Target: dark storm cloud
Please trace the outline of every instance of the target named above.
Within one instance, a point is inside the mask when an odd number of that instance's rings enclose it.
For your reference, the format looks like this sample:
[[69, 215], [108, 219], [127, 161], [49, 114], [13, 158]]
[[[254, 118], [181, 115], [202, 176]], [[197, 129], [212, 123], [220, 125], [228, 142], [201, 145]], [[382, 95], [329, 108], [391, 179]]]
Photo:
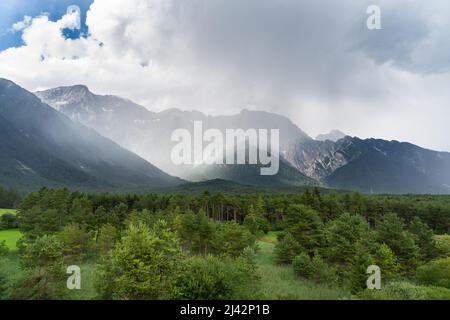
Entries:
[[[57, 25], [42, 20], [23, 31], [28, 42], [25, 47], [0, 53], [0, 76], [9, 77], [32, 90], [83, 82], [96, 92], [121, 95], [146, 105], [155, 110], [173, 107], [198, 110], [216, 114], [237, 112], [244, 107], [274, 111], [288, 116], [311, 135], [337, 128], [354, 135], [408, 140], [429, 147], [450, 150], [449, 131], [446, 119], [450, 118], [449, 103], [450, 31], [450, 2], [442, 0], [220, 0], [95, 0], [88, 13], [87, 23], [92, 36], [69, 43], [61, 38]], [[367, 6], [377, 4], [381, 7], [382, 30], [371, 30], [366, 28]], [[30, 56], [40, 57], [42, 49], [52, 56], [44, 61], [30, 60]], [[75, 61], [58, 58], [75, 55], [81, 58]], [[104, 45], [99, 49], [98, 40]]]

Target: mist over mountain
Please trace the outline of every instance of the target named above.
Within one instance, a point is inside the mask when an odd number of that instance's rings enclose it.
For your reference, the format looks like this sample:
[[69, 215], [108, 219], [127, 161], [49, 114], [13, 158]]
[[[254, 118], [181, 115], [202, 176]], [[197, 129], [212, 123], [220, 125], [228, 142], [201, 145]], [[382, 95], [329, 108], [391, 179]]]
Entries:
[[[184, 181], [168, 175], [143, 159], [124, 149], [112, 141], [100, 135], [92, 129], [72, 121], [63, 114], [43, 103], [33, 94], [5, 79], [0, 79], [0, 185], [7, 185], [27, 190], [31, 190], [42, 186], [57, 187], [63, 186], [85, 190], [114, 191], [131, 190], [136, 191], [178, 185]], [[75, 87], [80, 93], [84, 92], [83, 87]]]
[[[182, 111], [178, 109], [170, 109], [156, 113], [125, 99], [113, 96], [101, 96], [93, 94], [85, 86], [72, 86], [52, 89], [36, 93], [42, 100], [65, 114], [72, 119], [92, 128], [126, 148], [134, 152], [169, 173], [189, 180], [200, 181], [218, 178], [253, 185], [271, 184], [298, 185], [318, 184], [328, 187], [354, 190], [371, 193], [450, 193], [450, 153], [427, 150], [409, 143], [371, 139], [364, 140], [348, 136], [337, 130], [325, 135], [318, 136], [316, 140], [311, 138], [287, 118], [273, 113], [243, 110], [239, 114], [228, 116], [209, 116], [197, 111]], [[175, 143], [171, 141], [171, 134], [175, 129], [184, 128], [192, 131], [194, 121], [202, 121], [204, 129], [217, 128], [223, 132], [227, 129], [280, 129], [280, 172], [275, 178], [260, 178], [255, 165], [224, 165], [195, 168], [191, 166], [176, 166], [170, 160], [170, 153]]]
[[[213, 170], [203, 167], [197, 168], [187, 165], [175, 165], [170, 161], [172, 148], [177, 144], [171, 140], [172, 131], [182, 128], [192, 130], [194, 121], [202, 121], [203, 129], [216, 128], [223, 132], [227, 129], [251, 129], [255, 128], [274, 129], [280, 129], [280, 146], [281, 150], [298, 141], [312, 139], [285, 117], [265, 112], [243, 110], [240, 114], [228, 116], [220, 116], [212, 117], [196, 111], [190, 112], [177, 109], [170, 109], [156, 113], [125, 99], [112, 96], [102, 96], [93, 94], [85, 86], [74, 86], [57, 88], [35, 93], [42, 100], [72, 119], [92, 128], [126, 148], [134, 152], [168, 173], [190, 180], [203, 180], [219, 178], [226, 178], [239, 182], [264, 181], [271, 184], [283, 181], [288, 184], [297, 185], [301, 182], [311, 182], [311, 179], [292, 168], [296, 175], [288, 175], [281, 179], [277, 177], [271, 177], [261, 178], [258, 170], [251, 169], [251, 166], [243, 165], [244, 169], [238, 165], [226, 166], [228, 174], [224, 174], [224, 168]], [[291, 166], [288, 162], [284, 162], [283, 167]]]
[[227, 164], [215, 165], [201, 165], [193, 168], [189, 168], [187, 175], [188, 180], [196, 182], [219, 179], [220, 180], [230, 180], [244, 185], [259, 186], [273, 188], [287, 186], [296, 187], [307, 186], [311, 187], [320, 185], [319, 182], [307, 176], [300, 172], [285, 160], [282, 158], [277, 160], [279, 161], [279, 169], [277, 174], [273, 176], [269, 175], [260, 175], [261, 168], [266, 166], [259, 164], [231, 165]]

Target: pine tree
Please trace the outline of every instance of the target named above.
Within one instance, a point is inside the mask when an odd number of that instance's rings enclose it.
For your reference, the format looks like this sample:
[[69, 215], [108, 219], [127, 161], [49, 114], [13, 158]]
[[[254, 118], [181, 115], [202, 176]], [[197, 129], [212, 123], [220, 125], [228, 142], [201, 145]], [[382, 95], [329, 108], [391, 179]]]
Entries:
[[276, 262], [279, 264], [291, 264], [295, 257], [302, 252], [302, 248], [300, 244], [296, 240], [288, 231], [287, 233], [279, 235], [278, 240], [276, 244], [274, 249], [274, 253], [276, 257]]
[[420, 256], [420, 250], [414, 241], [414, 237], [406, 228], [406, 226], [403, 220], [393, 213], [388, 213], [383, 218], [376, 228], [377, 232], [378, 242], [387, 244], [398, 258], [403, 271], [410, 272], [414, 270], [418, 264]]
[[383, 278], [385, 282], [392, 280], [399, 276], [400, 266], [395, 255], [388, 245], [382, 244], [378, 249], [375, 255], [375, 260], [376, 264], [380, 267]]
[[409, 226], [409, 230], [412, 234], [416, 243], [419, 247], [420, 251], [421, 259], [425, 261], [430, 261], [438, 256], [438, 251], [436, 242], [434, 239], [434, 234], [432, 229], [428, 227], [428, 225], [422, 222], [422, 221], [419, 217], [415, 217], [412, 221]]
[[311, 255], [317, 249], [321, 246], [321, 241], [322, 223], [318, 213], [314, 210], [303, 205], [290, 205], [284, 217], [284, 222], [286, 229], [295, 239], [301, 247], [303, 251]]
[[101, 298], [128, 299], [138, 300], [145, 299], [160, 299], [168, 296], [171, 287], [171, 283], [181, 260], [181, 251], [178, 239], [175, 234], [168, 227], [166, 222], [158, 221], [151, 229], [143, 223], [131, 224], [126, 229], [122, 238], [110, 254], [104, 257], [98, 269], [95, 284]]

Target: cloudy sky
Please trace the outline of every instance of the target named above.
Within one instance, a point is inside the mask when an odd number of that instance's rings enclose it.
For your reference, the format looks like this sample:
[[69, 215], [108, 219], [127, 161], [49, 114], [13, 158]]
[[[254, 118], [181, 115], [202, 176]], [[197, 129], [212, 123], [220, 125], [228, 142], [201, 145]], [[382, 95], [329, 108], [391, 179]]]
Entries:
[[[244, 108], [272, 111], [288, 116], [311, 136], [337, 128], [351, 135], [408, 141], [433, 149], [450, 151], [450, 2], [446, 0], [201, 0], [2, 0], [0, 4], [0, 77], [7, 78], [30, 90], [39, 90], [62, 85], [87, 84], [95, 93], [119, 95], [133, 100], [155, 111], [171, 107], [201, 111], [211, 114], [232, 114]], [[367, 7], [376, 3], [381, 9], [381, 30], [370, 30], [366, 27]], [[67, 11], [67, 6], [77, 4], [81, 10]]]

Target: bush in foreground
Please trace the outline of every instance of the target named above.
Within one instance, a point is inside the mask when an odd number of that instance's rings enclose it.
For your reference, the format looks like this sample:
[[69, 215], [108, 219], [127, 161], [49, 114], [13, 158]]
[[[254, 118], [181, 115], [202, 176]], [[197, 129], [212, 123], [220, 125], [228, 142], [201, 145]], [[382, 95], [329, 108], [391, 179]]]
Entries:
[[450, 289], [450, 257], [434, 260], [424, 265], [420, 266], [417, 270], [416, 276], [420, 283], [427, 285], [431, 285], [443, 287]]
[[433, 286], [421, 286], [406, 282], [394, 282], [389, 284], [380, 290], [371, 290], [367, 289], [358, 293], [356, 298], [367, 300], [450, 300], [450, 289]]
[[177, 299], [200, 300], [210, 300], [249, 299], [255, 297], [255, 293], [258, 289], [258, 282], [257, 269], [251, 257], [252, 253], [246, 253], [242, 256], [237, 258], [211, 256], [203, 257], [197, 256], [190, 259], [185, 263], [175, 280], [172, 290], [172, 298]]
[[318, 283], [323, 283], [331, 285], [336, 283], [337, 279], [336, 274], [334, 269], [324, 262], [322, 258], [317, 254], [311, 259], [306, 253], [302, 253], [295, 257], [292, 264], [295, 272], [298, 276], [314, 281]]
[[159, 221], [151, 229], [143, 223], [132, 224], [126, 229], [122, 238], [115, 247], [102, 261], [98, 267], [95, 285], [100, 297], [104, 299], [136, 300], [159, 299], [165, 298], [169, 294], [172, 278], [181, 261], [181, 249], [176, 235], [169, 229], [164, 221]]

